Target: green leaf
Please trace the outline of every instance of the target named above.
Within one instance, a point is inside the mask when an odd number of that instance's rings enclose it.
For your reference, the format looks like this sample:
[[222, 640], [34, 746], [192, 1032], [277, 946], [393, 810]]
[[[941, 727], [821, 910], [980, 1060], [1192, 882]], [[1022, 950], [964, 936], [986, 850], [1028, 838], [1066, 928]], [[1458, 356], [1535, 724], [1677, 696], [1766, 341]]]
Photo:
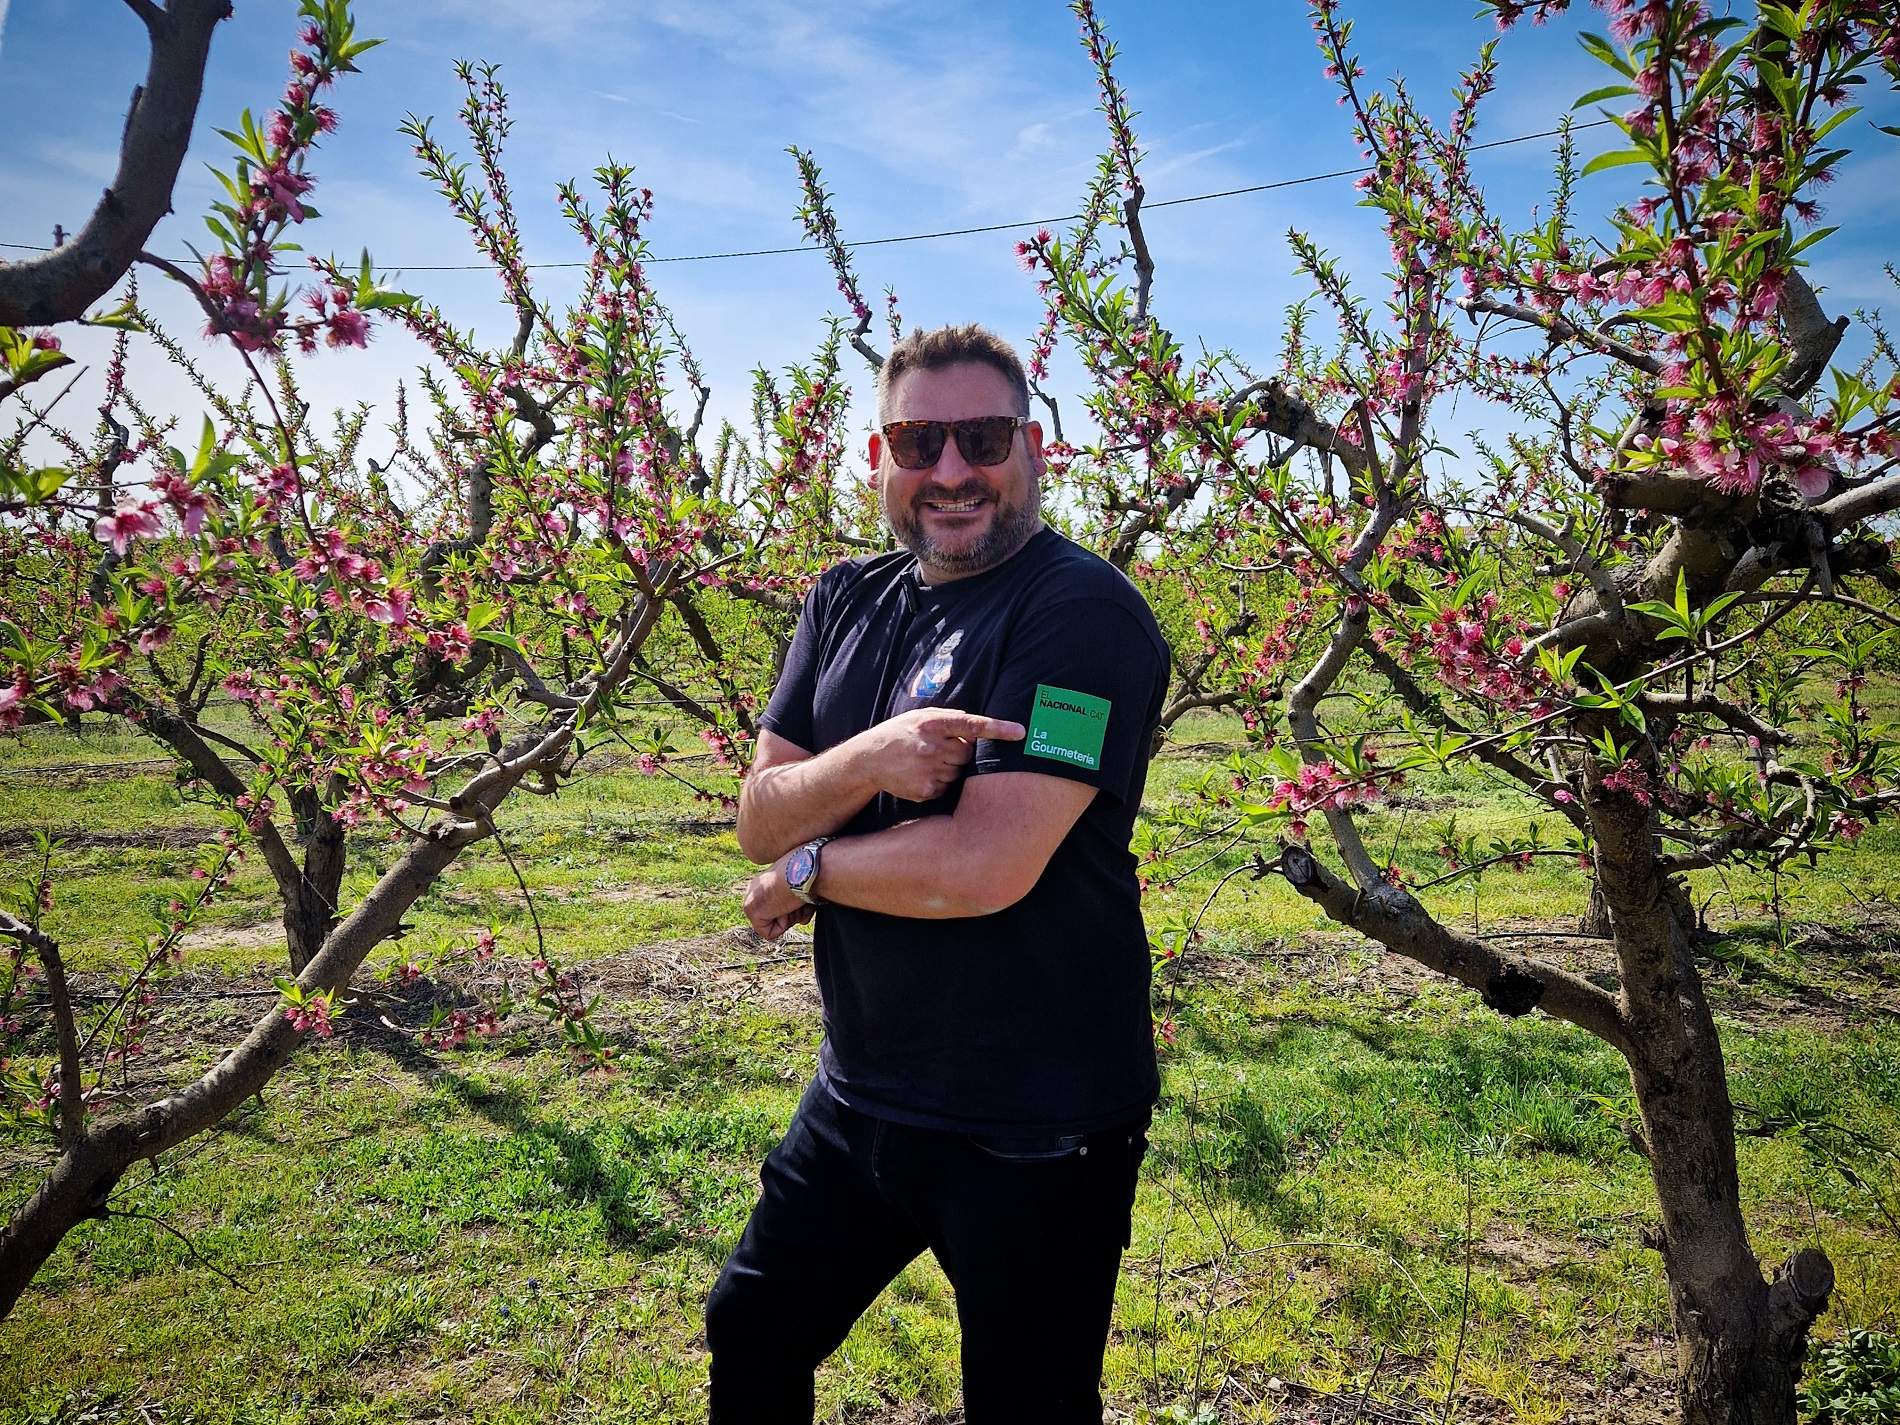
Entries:
[[[1791, 257], [1818, 243], [1839, 230], [1837, 225], [1815, 229], [1803, 237], [1788, 250]], [[1900, 135], [1900, 130], [1895, 131]]]
[[144, 332], [145, 328], [135, 315], [131, 300], [128, 298], [112, 311], [85, 318], [84, 325], [134, 332]]
[[1634, 68], [1619, 49], [1603, 36], [1590, 32], [1586, 32], [1578, 37], [1582, 46], [1602, 62], [1628, 77], [1634, 78]]
[[1581, 176], [1589, 176], [1593, 173], [1616, 167], [1649, 162], [1649, 155], [1641, 150], [1632, 149], [1611, 151], [1598, 155], [1587, 163], [1581, 171]]
[[16, 388], [37, 380], [54, 370], [72, 363], [72, 358], [63, 352], [24, 346], [10, 356], [8, 363], [9, 373]]
[[514, 635], [502, 629], [486, 629], [473, 633], [476, 639], [499, 646], [525, 658], [525, 653]]
[[1816, 144], [1836, 127], [1861, 111], [1861, 106], [1849, 106], [1837, 112], [1818, 128], [1809, 143]]
[[1640, 92], [1632, 86], [1619, 84], [1604, 86], [1590, 91], [1576, 100], [1572, 107], [1578, 109], [1608, 99], [1636, 94]]
[[189, 476], [195, 481], [206, 472], [216, 452], [216, 431], [209, 416], [204, 416], [200, 444], [197, 452], [188, 469]]

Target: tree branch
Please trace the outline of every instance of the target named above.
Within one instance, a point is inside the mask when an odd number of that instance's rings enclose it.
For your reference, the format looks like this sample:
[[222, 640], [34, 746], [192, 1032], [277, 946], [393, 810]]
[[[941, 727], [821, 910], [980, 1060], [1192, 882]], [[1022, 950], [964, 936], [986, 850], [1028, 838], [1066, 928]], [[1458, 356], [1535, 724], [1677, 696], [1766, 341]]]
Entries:
[[1329, 917], [1358, 931], [1395, 952], [1477, 990], [1487, 1006], [1514, 1018], [1536, 1009], [1580, 1027], [1627, 1054], [1629, 1048], [1628, 1031], [1614, 996], [1580, 977], [1531, 957], [1503, 951], [1442, 926], [1404, 889], [1383, 883], [1361, 892], [1327, 869], [1306, 847], [1291, 844], [1282, 850], [1279, 869], [1291, 887], [1320, 907]]
[[56, 939], [0, 910], [0, 938], [15, 939], [38, 953], [46, 974], [47, 988], [55, 1025], [59, 1066], [59, 1138], [63, 1148], [70, 1148], [85, 1134], [83, 1084], [78, 1040], [64, 964]]
[[1811, 389], [1824, 373], [1849, 324], [1849, 318], [1844, 315], [1829, 322], [1812, 288], [1798, 269], [1790, 267], [1779, 306], [1784, 331], [1789, 348], [1788, 363], [1779, 383], [1786, 396], [1798, 399]]
[[[1303, 399], [1292, 393], [1278, 378], [1254, 382], [1231, 395], [1225, 403], [1225, 414], [1230, 418], [1252, 400], [1258, 413], [1252, 423], [1254, 427], [1318, 452], [1323, 456], [1336, 457], [1354, 477], [1363, 475], [1370, 462], [1369, 448], [1342, 440], [1336, 427], [1321, 417]], [[1263, 395], [1265, 401], [1253, 401]]]
[[74, 240], [29, 261], [0, 264], [0, 326], [43, 325], [78, 319], [127, 272], [160, 219], [169, 211], [176, 178], [188, 146], [200, 98], [213, 28], [230, 13], [230, 0], [173, 0], [161, 15], [149, 0], [130, 4], [144, 22], [150, 37], [150, 60], [144, 84], [136, 96], [125, 126], [117, 173]]
[[1786, 746], [1795, 744], [1794, 737], [1757, 717], [1743, 708], [1710, 695], [1688, 696], [1680, 693], [1646, 692], [1637, 701], [1646, 711], [1678, 716], [1686, 714], [1700, 714], [1715, 717], [1732, 727], [1757, 738], [1765, 745]]
[[1661, 359], [1642, 352], [1599, 331], [1580, 327], [1560, 314], [1541, 312], [1529, 306], [1485, 296], [1454, 298], [1457, 306], [1475, 319], [1478, 313], [1497, 315], [1542, 329], [1556, 342], [1579, 345], [1651, 375], [1660, 375], [1664, 365]]

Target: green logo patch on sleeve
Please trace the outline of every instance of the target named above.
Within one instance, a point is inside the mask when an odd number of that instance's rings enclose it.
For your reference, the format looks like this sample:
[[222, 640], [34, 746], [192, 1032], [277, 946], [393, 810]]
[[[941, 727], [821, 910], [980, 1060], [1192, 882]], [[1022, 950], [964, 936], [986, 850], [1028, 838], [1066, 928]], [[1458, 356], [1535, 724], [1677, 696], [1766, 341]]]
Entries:
[[1046, 758], [1093, 770], [1098, 769], [1111, 705], [1108, 699], [1041, 684], [1036, 687], [1025, 751], [1028, 756]]

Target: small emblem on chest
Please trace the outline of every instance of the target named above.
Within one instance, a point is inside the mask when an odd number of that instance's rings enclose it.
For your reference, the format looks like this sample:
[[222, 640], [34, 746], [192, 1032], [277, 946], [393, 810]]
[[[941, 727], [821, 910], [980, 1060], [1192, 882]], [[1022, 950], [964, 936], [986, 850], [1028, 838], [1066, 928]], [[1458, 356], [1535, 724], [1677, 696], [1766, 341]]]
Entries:
[[947, 684], [952, 673], [954, 654], [963, 637], [963, 630], [957, 630], [942, 641], [919, 668], [912, 680], [909, 691], [912, 697], [927, 698], [936, 696]]

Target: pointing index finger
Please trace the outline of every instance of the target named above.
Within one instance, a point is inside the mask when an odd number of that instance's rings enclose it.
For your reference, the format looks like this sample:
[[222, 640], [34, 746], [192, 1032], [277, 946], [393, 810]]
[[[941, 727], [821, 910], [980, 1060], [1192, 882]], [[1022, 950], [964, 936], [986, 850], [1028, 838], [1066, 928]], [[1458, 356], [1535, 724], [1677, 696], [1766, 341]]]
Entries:
[[1026, 735], [1026, 729], [1019, 723], [978, 714], [964, 713], [958, 715], [958, 720], [953, 726], [954, 735], [968, 739], [987, 739], [1007, 741], [1021, 741]]

